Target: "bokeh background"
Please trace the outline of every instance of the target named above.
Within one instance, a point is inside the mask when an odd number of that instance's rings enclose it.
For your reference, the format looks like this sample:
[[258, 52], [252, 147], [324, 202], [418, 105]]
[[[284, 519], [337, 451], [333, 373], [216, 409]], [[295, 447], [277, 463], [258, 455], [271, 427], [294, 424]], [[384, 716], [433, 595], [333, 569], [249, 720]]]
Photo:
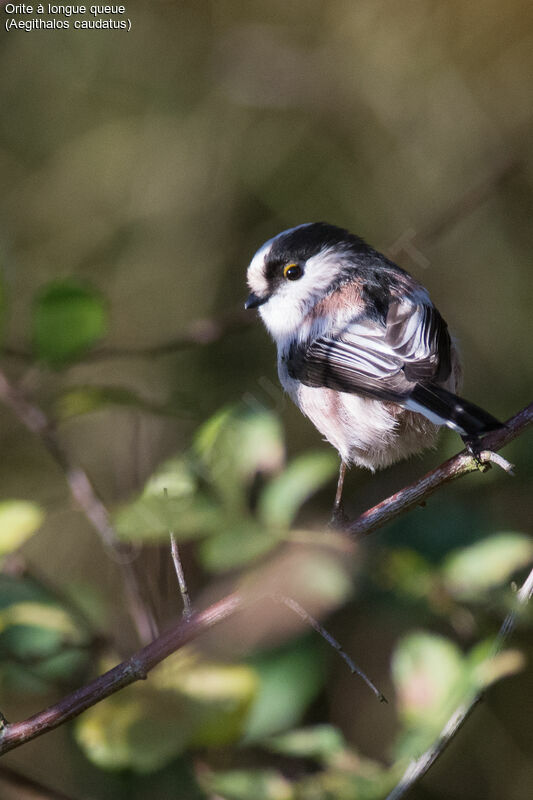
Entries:
[[[278, 391], [274, 349], [259, 321], [242, 313], [247, 262], [266, 238], [303, 221], [326, 220], [349, 228], [392, 256], [425, 284], [460, 343], [465, 365], [464, 395], [506, 420], [531, 400], [533, 364], [530, 356], [533, 230], [532, 7], [527, 1], [358, 0], [155, 2], [130, 2], [125, 7], [132, 31], [6, 31], [4, 3], [0, 48], [0, 258], [3, 286], [3, 369], [58, 424], [58, 436], [71, 459], [85, 468], [110, 511], [126, 507], [165, 459], [194, 453], [198, 486], [234, 503], [211, 472], [198, 430], [229, 405], [237, 425], [250, 416], [258, 423], [259, 443], [250, 436], [253, 466], [229, 479], [244, 486], [238, 514], [233, 505], [229, 548], [240, 549], [265, 476], [278, 476], [284, 465], [312, 449], [328, 460], [329, 447]], [[244, 665], [282, 650], [301, 677], [324, 665], [293, 717], [267, 733], [327, 724], [344, 738], [342, 785], [331, 761], [261, 747], [259, 736], [242, 745], [242, 728], [215, 743], [188, 740], [159, 765], [139, 774], [134, 753], [111, 769], [67, 726], [4, 757], [4, 765], [72, 798], [284, 798], [385, 797], [382, 771], [417, 748], [397, 741], [409, 728], [399, 679], [390, 670], [402, 636], [421, 630], [456, 648], [455, 660], [496, 631], [509, 603], [506, 590], [515, 569], [527, 566], [533, 460], [527, 435], [504, 452], [517, 467], [514, 480], [498, 471], [468, 477], [435, 495], [427, 505], [372, 536], [351, 555], [351, 584], [312, 608], [391, 700], [385, 707], [304, 629], [284, 626], [232, 654]], [[1, 643], [7, 664], [0, 706], [9, 719], [24, 718], [137, 646], [116, 563], [70, 498], [64, 476], [40, 442], [4, 407], [0, 411], [0, 500], [31, 500], [44, 516], [39, 530], [4, 563], [4, 574], [38, 576], [39, 586], [83, 608], [104, 644], [56, 680], [52, 673], [16, 684], [9, 639]], [[525, 620], [512, 644], [527, 657], [517, 674], [499, 683], [413, 797], [526, 800], [533, 786], [531, 632]], [[107, 319], [106, 334], [90, 351], [57, 364], [38, 345], [38, 314], [51, 283], [95, 291]], [[182, 533], [184, 563], [193, 597], [218, 596], [245, 571], [287, 556], [273, 549], [250, 555], [247, 565], [223, 559], [224, 543], [200, 551], [204, 528]], [[130, 555], [148, 603], [164, 628], [179, 614], [165, 532], [143, 537], [137, 529]], [[458, 450], [458, 437], [445, 431], [437, 450], [373, 476], [353, 469], [346, 486], [347, 510], [354, 516]], [[515, 534], [519, 557], [494, 549], [503, 570], [470, 596], [452, 590], [443, 570], [448, 556], [501, 533]], [[321, 469], [291, 527], [318, 533], [327, 522], [335, 482], [329, 460]], [[8, 799], [34, 795], [0, 771], [0, 794]], [[240, 770], [244, 784], [210, 784], [207, 776], [228, 774]], [[19, 651], [15, 672], [37, 667], [30, 633], [27, 664]], [[240, 445], [229, 435], [220, 446], [230, 467]], [[272, 696], [292, 684], [279, 668]], [[232, 657], [213, 644], [216, 658], [228, 665]]]

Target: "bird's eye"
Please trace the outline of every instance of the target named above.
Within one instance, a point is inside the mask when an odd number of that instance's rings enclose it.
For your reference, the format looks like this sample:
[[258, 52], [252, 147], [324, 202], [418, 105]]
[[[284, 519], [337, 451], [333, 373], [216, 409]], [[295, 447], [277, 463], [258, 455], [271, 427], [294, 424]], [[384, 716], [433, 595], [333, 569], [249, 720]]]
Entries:
[[299, 279], [303, 273], [301, 268], [298, 264], [290, 263], [285, 266], [283, 272], [283, 276], [287, 279], [293, 281]]

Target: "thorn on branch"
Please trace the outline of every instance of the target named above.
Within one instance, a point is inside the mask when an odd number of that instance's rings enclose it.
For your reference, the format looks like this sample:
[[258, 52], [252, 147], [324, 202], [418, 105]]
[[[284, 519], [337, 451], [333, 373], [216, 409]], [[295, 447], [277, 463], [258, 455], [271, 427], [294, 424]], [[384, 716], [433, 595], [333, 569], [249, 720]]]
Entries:
[[[169, 533], [171, 545], [171, 552], [180, 592], [183, 604], [183, 616], [186, 621], [193, 615], [193, 609], [188, 590], [179, 552], [177, 541], [174, 532], [170, 530]], [[164, 488], [164, 492], [165, 498], [168, 498], [168, 490]]]

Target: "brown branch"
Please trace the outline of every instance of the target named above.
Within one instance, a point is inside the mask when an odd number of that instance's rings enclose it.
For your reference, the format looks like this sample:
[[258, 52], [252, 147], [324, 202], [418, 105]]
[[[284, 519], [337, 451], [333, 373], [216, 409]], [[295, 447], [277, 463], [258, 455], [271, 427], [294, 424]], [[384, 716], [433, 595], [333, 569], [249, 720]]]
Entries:
[[29, 431], [37, 435], [47, 450], [64, 473], [71, 494], [87, 518], [99, 535], [104, 545], [115, 553], [118, 566], [121, 571], [130, 614], [137, 630], [141, 644], [146, 644], [156, 636], [158, 631], [154, 618], [142, 600], [142, 595], [137, 577], [133, 567], [127, 556], [128, 549], [120, 542], [112, 525], [106, 508], [94, 489], [85, 471], [71, 461], [70, 457], [59, 441], [53, 424], [39, 407], [29, 402], [16, 386], [10, 383], [4, 372], [0, 370], [0, 399]]
[[194, 614], [160, 636], [134, 655], [78, 690], [65, 697], [50, 707], [21, 722], [0, 724], [0, 755], [54, 729], [77, 716], [91, 706], [119, 690], [139, 680], [145, 679], [149, 671], [171, 654], [199, 636], [215, 625], [232, 616], [244, 606], [244, 599], [239, 594], [231, 594], [201, 612]]
[[[438, 489], [462, 476], [480, 469], [476, 459], [465, 450], [448, 460], [413, 483], [366, 511], [346, 527], [345, 531], [357, 538], [367, 535], [413, 507], [422, 503]], [[483, 442], [484, 450], [481, 454], [481, 461], [485, 463], [492, 461], [491, 452], [499, 450], [522, 433], [533, 421], [533, 402], [507, 421], [505, 428], [493, 432], [484, 437]]]

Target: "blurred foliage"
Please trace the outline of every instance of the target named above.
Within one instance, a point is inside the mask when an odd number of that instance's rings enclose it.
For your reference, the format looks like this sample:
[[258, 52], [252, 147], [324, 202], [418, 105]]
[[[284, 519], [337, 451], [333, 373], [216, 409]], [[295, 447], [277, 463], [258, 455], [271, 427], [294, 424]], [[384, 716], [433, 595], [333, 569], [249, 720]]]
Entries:
[[10, 554], [18, 548], [40, 528], [45, 515], [38, 505], [29, 501], [14, 500], [0, 501], [0, 563], [3, 556]]
[[56, 366], [67, 363], [81, 356], [105, 335], [107, 329], [106, 314], [103, 299], [93, 290], [70, 281], [61, 281], [46, 285], [36, 299], [33, 317], [34, 328], [33, 333], [33, 341], [37, 358]]
[[190, 747], [215, 747], [230, 743], [240, 738], [250, 705], [257, 691], [257, 679], [254, 671], [245, 665], [229, 665], [210, 663], [195, 658], [194, 653], [184, 650], [170, 657], [154, 669], [147, 683], [137, 683], [88, 710], [76, 723], [76, 738], [90, 759], [101, 768], [110, 769], [130, 768], [138, 772], [157, 770]]
[[[289, 536], [289, 527], [303, 502], [332, 478], [338, 469], [336, 454], [320, 451], [307, 453], [295, 459], [284, 468], [284, 445], [279, 419], [265, 408], [238, 407], [225, 408], [200, 428], [188, 453], [165, 462], [148, 480], [141, 495], [120, 510], [114, 517], [118, 534], [126, 541], [168, 541], [169, 531], [173, 531], [178, 541], [203, 537], [198, 554], [203, 567], [212, 573], [242, 567], [264, 555]], [[253, 513], [249, 503], [249, 493], [253, 484], [255, 489], [257, 513]]]
[[[132, 31], [9, 31], [0, 26], [0, 173], [0, 318], [4, 370], [43, 408], [70, 457], [86, 469], [106, 504], [163, 629], [175, 621], [179, 600], [168, 554], [169, 530], [176, 534], [193, 598], [200, 605], [236, 586], [256, 600], [250, 617], [164, 662], [150, 677], [89, 710], [76, 722], [14, 754], [16, 766], [81, 800], [220, 797], [238, 800], [379, 800], [392, 788], [410, 757], [428, 745], [456, 702], [508, 675], [517, 676], [492, 689], [451, 753], [454, 768], [432, 772], [425, 783], [434, 798], [469, 795], [470, 800], [530, 800], [533, 731], [526, 698], [531, 697], [531, 611], [521, 614], [514, 648], [493, 657], [493, 635], [515, 600], [510, 581], [519, 581], [533, 559], [530, 539], [532, 451], [526, 436], [512, 442], [506, 454], [517, 466], [513, 481], [496, 470], [457, 481], [353, 551], [331, 533], [322, 533], [333, 497], [336, 456], [283, 396], [276, 380], [273, 348], [260, 326], [241, 322], [245, 266], [261, 242], [290, 225], [320, 219], [347, 226], [390, 254], [425, 283], [460, 342], [465, 364], [465, 395], [504, 419], [531, 400], [532, 362], [524, 356], [531, 326], [533, 174], [530, 79], [533, 62], [531, 6], [526, 0], [436, 3], [431, 0], [294, 2], [129, 2]], [[0, 463], [0, 710], [11, 720], [25, 717], [137, 648], [114, 554], [99, 545], [66, 491], [64, 478], [41, 446], [6, 410], [0, 417], [3, 459]], [[372, 476], [354, 469], [346, 480], [347, 511], [354, 515], [414, 479], [460, 446], [451, 433], [443, 436], [439, 451]], [[287, 609], [264, 598], [285, 591], [321, 620], [389, 697], [382, 706], [326, 645]], [[0, 796], [19, 800], [18, 791], [0, 777]]]
[[79, 616], [66, 608], [49, 592], [32, 580], [0, 575], [0, 685], [2, 692], [42, 693], [54, 684], [66, 687], [74, 680], [79, 680], [87, 666], [88, 653], [87, 649], [91, 640], [89, 631], [80, 623]]

